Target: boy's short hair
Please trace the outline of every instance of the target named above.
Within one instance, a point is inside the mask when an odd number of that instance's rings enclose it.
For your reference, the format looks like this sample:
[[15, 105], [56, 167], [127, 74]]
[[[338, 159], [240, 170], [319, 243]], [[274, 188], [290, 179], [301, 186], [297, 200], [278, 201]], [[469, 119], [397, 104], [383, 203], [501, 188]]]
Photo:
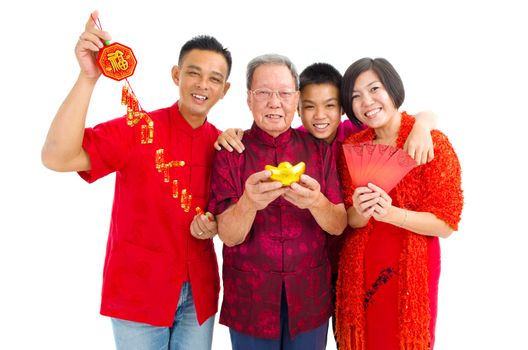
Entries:
[[356, 61], [348, 68], [343, 77], [340, 94], [342, 106], [344, 111], [350, 120], [357, 125], [361, 125], [361, 121], [354, 115], [352, 108], [352, 100], [351, 98], [355, 83], [359, 75], [371, 69], [377, 75], [394, 104], [397, 109], [402, 105], [405, 97], [405, 91], [401, 78], [389, 61], [383, 58], [377, 58], [373, 59], [369, 57], [365, 57]]
[[308, 85], [317, 84], [330, 84], [334, 86], [339, 90], [341, 85], [342, 76], [340, 72], [333, 66], [327, 63], [314, 63], [307, 67], [301, 72], [300, 77], [300, 91], [302, 92], [304, 88]]
[[178, 65], [182, 66], [182, 61], [188, 53], [194, 49], [212, 51], [221, 54], [225, 59], [228, 67], [226, 79], [227, 80], [230, 74], [232, 66], [232, 59], [230, 51], [226, 48], [215, 38], [211, 36], [205, 35], [200, 35], [192, 38], [185, 43], [181, 48], [178, 61]]

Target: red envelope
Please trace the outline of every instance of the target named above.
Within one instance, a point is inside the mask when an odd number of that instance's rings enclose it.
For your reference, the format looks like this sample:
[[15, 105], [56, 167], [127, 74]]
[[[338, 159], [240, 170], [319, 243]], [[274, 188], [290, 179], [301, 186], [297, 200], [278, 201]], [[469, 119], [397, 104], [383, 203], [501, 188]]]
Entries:
[[389, 193], [409, 171], [413, 169], [417, 164], [410, 156], [401, 149], [392, 146], [379, 144], [365, 143], [363, 144], [347, 144], [343, 145], [343, 149], [346, 163], [352, 182], [353, 187], [365, 186], [370, 183], [382, 188], [385, 192]]

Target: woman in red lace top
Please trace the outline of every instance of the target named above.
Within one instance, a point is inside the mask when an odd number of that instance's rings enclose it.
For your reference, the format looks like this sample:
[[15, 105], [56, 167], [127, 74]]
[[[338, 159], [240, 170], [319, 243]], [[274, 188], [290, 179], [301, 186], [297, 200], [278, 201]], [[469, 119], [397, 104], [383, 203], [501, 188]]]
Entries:
[[[374, 184], [363, 187], [352, 188], [349, 172], [344, 161], [340, 162], [340, 171], [342, 176], [349, 223], [356, 231], [348, 237], [341, 253], [337, 297], [337, 335], [340, 349], [382, 350], [403, 349], [433, 349], [437, 302], [438, 282], [440, 271], [440, 249], [438, 237], [447, 237], [458, 228], [463, 202], [460, 163], [447, 137], [437, 130], [433, 130], [434, 158], [431, 162], [412, 169], [389, 194]], [[353, 122], [366, 124], [369, 128], [351, 136], [343, 143], [354, 144], [366, 142], [391, 145], [402, 148], [415, 121], [414, 117], [398, 110], [404, 99], [403, 83], [394, 68], [387, 60], [380, 58], [363, 58], [352, 64], [344, 74], [341, 92], [343, 107], [347, 115]]]

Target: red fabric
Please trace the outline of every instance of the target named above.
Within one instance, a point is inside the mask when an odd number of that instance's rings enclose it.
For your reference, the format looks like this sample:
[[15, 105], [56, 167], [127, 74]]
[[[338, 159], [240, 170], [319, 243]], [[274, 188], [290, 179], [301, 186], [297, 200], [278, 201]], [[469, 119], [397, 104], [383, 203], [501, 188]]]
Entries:
[[[83, 144], [91, 159], [91, 171], [78, 173], [88, 182], [92, 182], [112, 172], [116, 173], [115, 193], [104, 269], [101, 311], [103, 315], [159, 326], [172, 326], [181, 286], [184, 281], [190, 281], [196, 306], [198, 320], [201, 324], [217, 311], [219, 290], [218, 268], [212, 240], [197, 240], [190, 235], [190, 223], [195, 215], [194, 206], [205, 208], [209, 198], [211, 165], [214, 154], [213, 144], [219, 133], [215, 127], [206, 121], [201, 127], [194, 129], [179, 114], [177, 103], [171, 107], [148, 113], [154, 122], [154, 139], [152, 144], [141, 144], [141, 131], [139, 127], [129, 127], [123, 117], [86, 129]], [[163, 182], [163, 175], [155, 168], [156, 150], [165, 149], [165, 161], [185, 160], [185, 167], [174, 167], [170, 169], [171, 179], [178, 179], [180, 190], [185, 188], [192, 196], [192, 210], [186, 214], [181, 208], [180, 199], [173, 199], [171, 183]]]
[[[332, 273], [338, 273], [338, 262], [341, 249], [346, 238], [352, 230], [348, 225], [344, 232], [340, 235], [327, 235], [328, 253], [331, 264]], [[337, 130], [336, 137], [330, 145], [331, 145], [334, 154], [334, 158], [338, 156], [341, 149], [342, 144], [347, 137], [360, 131], [364, 130], [365, 126], [358, 126], [354, 124], [349, 120], [344, 120], [339, 125]]]
[[[399, 334], [399, 312], [398, 308], [399, 298], [400, 258], [406, 235], [406, 231], [392, 225], [378, 222], [374, 222], [372, 231], [365, 250], [365, 288], [368, 300], [366, 310], [366, 341], [368, 349], [400, 350]], [[427, 237], [428, 259], [428, 280], [430, 315], [431, 320], [429, 330], [434, 339], [435, 322], [437, 313], [437, 298], [440, 267], [440, 249], [438, 237]]]
[[[341, 254], [337, 295], [337, 305], [338, 339], [341, 349], [398, 349], [403, 348], [432, 349], [434, 345], [434, 331], [436, 316], [438, 281], [440, 270], [440, 252], [438, 238], [415, 234], [371, 219], [367, 226], [357, 230], [347, 238]], [[414, 169], [389, 193], [393, 200], [393, 205], [415, 211], [432, 213], [456, 230], [459, 222], [463, 203], [460, 166], [456, 155], [446, 136], [438, 131], [432, 131], [436, 157], [429, 163]], [[414, 123], [414, 118], [402, 112], [402, 121], [396, 146], [402, 147]], [[351, 206], [353, 190], [345, 163], [341, 158], [339, 165], [343, 180], [346, 204]], [[353, 144], [374, 140], [374, 131], [369, 129], [352, 136], [344, 142]]]
[[[341, 122], [338, 126], [335, 139], [330, 144], [335, 158], [338, 156], [341, 149], [342, 142], [348, 137], [353, 134], [365, 129], [365, 125], [358, 126], [354, 124], [348, 119]], [[328, 254], [331, 265], [332, 273], [337, 273], [337, 267], [340, 251], [346, 236], [351, 232], [351, 228], [347, 226], [344, 232], [340, 235], [327, 235]], [[295, 129], [307, 133], [307, 130], [302, 126]]]
[[[284, 282], [287, 299], [289, 327], [292, 336], [316, 328], [328, 320], [331, 313], [331, 281], [326, 249], [326, 234], [318, 225], [309, 210], [296, 207], [282, 198], [278, 198], [265, 209], [258, 211], [252, 227], [245, 241], [237, 246], [223, 248], [223, 274], [224, 296], [220, 318], [220, 323], [232, 328], [238, 332], [257, 337], [277, 339], [280, 334], [280, 311], [281, 289]], [[263, 169], [266, 164], [276, 164], [286, 161], [295, 164], [303, 160], [306, 164], [306, 174], [314, 178], [320, 183], [322, 192], [332, 203], [342, 203], [342, 198], [333, 153], [324, 142], [316, 140], [306, 133], [290, 129], [275, 139], [254, 125], [244, 136], [245, 151], [241, 154], [224, 151], [218, 152], [214, 161], [212, 188], [213, 194], [209, 209], [215, 214], [220, 214], [239, 199], [243, 192], [246, 179], [252, 174]]]

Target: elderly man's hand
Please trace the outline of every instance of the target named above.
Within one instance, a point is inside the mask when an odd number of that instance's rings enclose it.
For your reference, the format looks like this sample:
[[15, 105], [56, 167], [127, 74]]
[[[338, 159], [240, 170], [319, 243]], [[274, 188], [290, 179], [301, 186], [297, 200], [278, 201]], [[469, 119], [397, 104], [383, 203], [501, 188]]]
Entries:
[[271, 171], [265, 170], [253, 174], [246, 179], [244, 195], [255, 211], [266, 208], [270, 203], [283, 194], [285, 190], [282, 186], [281, 182], [276, 181], [270, 182], [269, 178], [271, 175]]
[[322, 194], [320, 191], [320, 184], [314, 179], [307, 175], [303, 174], [300, 178], [300, 183], [292, 183], [286, 190], [283, 196], [285, 199], [301, 209], [309, 209], [313, 206], [322, 198]]

